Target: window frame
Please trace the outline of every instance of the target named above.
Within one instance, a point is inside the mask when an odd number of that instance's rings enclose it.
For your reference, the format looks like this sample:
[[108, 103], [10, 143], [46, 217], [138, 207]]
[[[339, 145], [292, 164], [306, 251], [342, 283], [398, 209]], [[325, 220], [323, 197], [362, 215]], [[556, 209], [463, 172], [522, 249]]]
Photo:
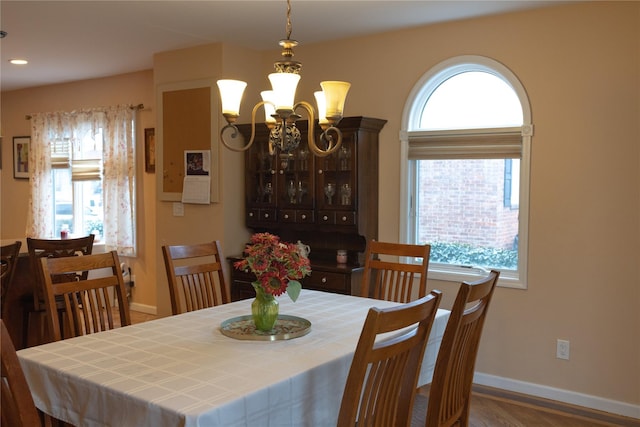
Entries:
[[[530, 161], [531, 142], [533, 134], [533, 125], [531, 119], [531, 109], [526, 91], [516, 75], [504, 65], [490, 58], [472, 55], [465, 55], [448, 59], [436, 65], [426, 72], [414, 86], [406, 101], [403, 113], [400, 135], [401, 165], [400, 199], [400, 242], [412, 243], [414, 239], [416, 215], [413, 204], [416, 188], [416, 162], [409, 159], [409, 139], [419, 134], [423, 137], [472, 134], [485, 135], [496, 135], [515, 132], [519, 132], [521, 138], [520, 149], [518, 249], [518, 271], [506, 270], [502, 273], [497, 285], [505, 287], [527, 289], [528, 260]], [[429, 131], [420, 130], [420, 122], [423, 109], [431, 94], [446, 80], [458, 74], [470, 71], [477, 71], [490, 73], [501, 79], [511, 86], [520, 101], [523, 114], [523, 125], [515, 127], [476, 129], [460, 129]], [[430, 263], [429, 270], [429, 279], [458, 282], [477, 279], [487, 274], [483, 268], [472, 268]], [[453, 154], [446, 158], [456, 158]]]

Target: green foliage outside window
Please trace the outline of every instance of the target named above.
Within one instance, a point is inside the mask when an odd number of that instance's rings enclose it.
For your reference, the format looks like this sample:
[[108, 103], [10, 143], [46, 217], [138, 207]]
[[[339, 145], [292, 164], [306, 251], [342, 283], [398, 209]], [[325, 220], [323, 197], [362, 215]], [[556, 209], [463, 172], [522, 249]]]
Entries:
[[96, 232], [97, 232], [98, 235], [102, 236], [103, 234], [103, 222], [100, 220], [91, 220], [86, 222], [86, 226], [85, 230], [86, 234], [90, 234]]
[[449, 264], [460, 266], [467, 266], [516, 270], [518, 265], [518, 254], [517, 249], [511, 250], [472, 246], [468, 244], [461, 244], [437, 242], [432, 242], [431, 247], [430, 262]]

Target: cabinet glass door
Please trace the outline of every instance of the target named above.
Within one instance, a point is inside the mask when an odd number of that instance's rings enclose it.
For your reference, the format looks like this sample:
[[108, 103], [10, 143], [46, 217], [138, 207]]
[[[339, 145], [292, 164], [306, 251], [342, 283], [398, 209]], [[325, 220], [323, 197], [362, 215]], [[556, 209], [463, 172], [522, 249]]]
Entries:
[[279, 195], [278, 206], [285, 209], [309, 209], [313, 208], [313, 176], [312, 172], [313, 164], [313, 157], [305, 143], [301, 143], [288, 157], [286, 164], [279, 160], [278, 181], [279, 185], [278, 192]]
[[334, 153], [326, 157], [316, 159], [317, 165], [317, 172], [316, 176], [318, 180], [316, 191], [317, 204], [319, 212], [319, 219], [321, 223], [334, 224], [353, 224], [354, 218], [353, 214], [356, 204], [356, 160], [357, 156], [354, 136], [344, 136], [341, 147]]
[[267, 145], [258, 143], [253, 145], [247, 154], [246, 194], [247, 212], [247, 224], [251, 226], [257, 225], [261, 223], [276, 223], [277, 219], [277, 194], [278, 176], [276, 173], [276, 157], [269, 154]]
[[276, 199], [275, 192], [277, 184], [275, 170], [275, 157], [268, 154], [268, 149], [265, 144], [254, 144], [251, 149], [250, 156], [250, 163], [248, 168], [247, 181], [247, 194], [249, 203], [256, 206], [267, 206], [276, 205]]

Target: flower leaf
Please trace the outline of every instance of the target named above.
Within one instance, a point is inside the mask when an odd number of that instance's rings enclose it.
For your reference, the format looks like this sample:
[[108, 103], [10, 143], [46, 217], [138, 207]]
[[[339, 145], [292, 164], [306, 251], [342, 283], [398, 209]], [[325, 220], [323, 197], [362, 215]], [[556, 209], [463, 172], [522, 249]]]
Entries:
[[300, 282], [295, 280], [292, 280], [288, 282], [287, 292], [288, 295], [294, 303], [296, 301], [301, 291], [302, 286]]

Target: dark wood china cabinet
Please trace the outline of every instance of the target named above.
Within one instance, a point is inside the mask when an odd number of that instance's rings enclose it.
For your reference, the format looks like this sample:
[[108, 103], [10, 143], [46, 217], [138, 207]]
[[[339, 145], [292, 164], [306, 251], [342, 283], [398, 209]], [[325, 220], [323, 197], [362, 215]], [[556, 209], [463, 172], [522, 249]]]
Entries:
[[[310, 152], [307, 143], [307, 121], [297, 121], [296, 125], [301, 133], [301, 144], [289, 155], [269, 155], [267, 142], [270, 133], [264, 124], [257, 124], [254, 144], [245, 154], [246, 225], [254, 232], [269, 232], [280, 236], [283, 241], [295, 242], [299, 240], [311, 248], [310, 255], [312, 274], [302, 281], [304, 288], [348, 294], [357, 293], [362, 267], [362, 258], [368, 240], [378, 238], [378, 135], [387, 120], [362, 117], [345, 117], [338, 124], [343, 136], [341, 148], [329, 156], [317, 157]], [[231, 267], [231, 291], [233, 300], [255, 296], [251, 283], [253, 276]], [[347, 264], [336, 263], [337, 250], [347, 250]], [[247, 142], [251, 136], [251, 125], [237, 125]], [[316, 136], [322, 132], [316, 123]], [[230, 257], [231, 264], [240, 258]]]

